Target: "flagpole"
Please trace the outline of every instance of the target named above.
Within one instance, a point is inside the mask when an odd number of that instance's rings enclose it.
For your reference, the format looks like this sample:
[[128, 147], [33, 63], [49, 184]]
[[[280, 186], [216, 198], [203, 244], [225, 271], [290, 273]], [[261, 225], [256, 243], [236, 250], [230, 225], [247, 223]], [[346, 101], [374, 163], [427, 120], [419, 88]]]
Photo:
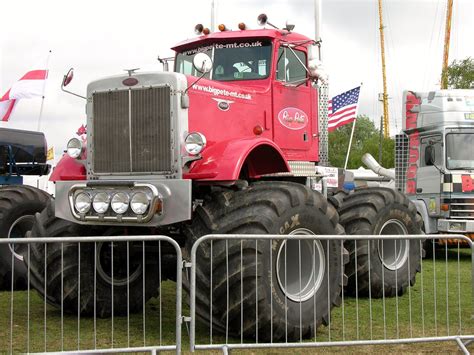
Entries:
[[[354, 117], [354, 119], [351, 133], [349, 143], [348, 150], [346, 156], [344, 167], [344, 170], [346, 170], [351, 149], [352, 142], [355, 129], [356, 122], [357, 118], [357, 115], [359, 104], [357, 104], [356, 111]], [[361, 83], [360, 86], [361, 89], [363, 84], [363, 83]], [[360, 97], [360, 90], [359, 92], [359, 99]]]
[[49, 62], [52, 51], [50, 49], [47, 57], [46, 68], [46, 75], [45, 79], [43, 83], [42, 95], [42, 99], [40, 109], [37, 127], [37, 131], [40, 131], [41, 125], [41, 120], [43, 111], [45, 96], [45, 89], [46, 85], [47, 77], [49, 74]]

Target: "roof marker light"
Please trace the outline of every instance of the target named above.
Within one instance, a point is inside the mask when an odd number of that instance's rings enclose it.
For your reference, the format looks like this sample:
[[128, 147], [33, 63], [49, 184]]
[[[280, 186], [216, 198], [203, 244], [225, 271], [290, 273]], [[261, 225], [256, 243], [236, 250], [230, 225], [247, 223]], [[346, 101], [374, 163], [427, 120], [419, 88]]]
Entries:
[[241, 30], [245, 30], [246, 28], [246, 27], [245, 23], [242, 22], [238, 24], [238, 28]]
[[210, 32], [209, 28], [204, 28], [202, 32], [202, 34], [207, 35], [211, 34], [210, 33]]
[[226, 24], [219, 24], [218, 29], [221, 31], [226, 31], [227, 29], [225, 25]]

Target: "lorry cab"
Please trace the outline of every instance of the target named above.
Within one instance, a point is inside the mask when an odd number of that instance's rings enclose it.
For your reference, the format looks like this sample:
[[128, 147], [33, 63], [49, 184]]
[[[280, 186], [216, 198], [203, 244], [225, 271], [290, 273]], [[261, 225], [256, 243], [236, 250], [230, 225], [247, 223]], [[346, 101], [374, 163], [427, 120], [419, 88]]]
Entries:
[[447, 232], [473, 234], [474, 228], [474, 90], [441, 90], [427, 93], [412, 92], [408, 91], [404, 93], [404, 109], [403, 134], [397, 137], [397, 187], [417, 202], [419, 211], [423, 211], [426, 233]]
[[[317, 91], [314, 87], [307, 67], [312, 55], [313, 41], [302, 35], [283, 30], [244, 30], [242, 31], [224, 31], [201, 36], [181, 43], [172, 48], [176, 51], [175, 71], [186, 75], [190, 88], [188, 93], [190, 97], [189, 124], [190, 131], [198, 130], [206, 136], [210, 146], [216, 141], [240, 139], [244, 138], [253, 139], [257, 137], [269, 139], [281, 149], [286, 159], [290, 161], [318, 161]], [[207, 53], [212, 60], [213, 64], [212, 70], [197, 80], [201, 76], [193, 65], [193, 58], [198, 53]]]

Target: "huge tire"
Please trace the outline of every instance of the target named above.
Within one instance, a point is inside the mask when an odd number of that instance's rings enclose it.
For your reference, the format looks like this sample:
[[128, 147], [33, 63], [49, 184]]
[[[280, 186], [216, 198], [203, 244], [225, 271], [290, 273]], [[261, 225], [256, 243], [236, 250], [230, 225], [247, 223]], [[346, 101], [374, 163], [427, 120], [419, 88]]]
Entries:
[[[314, 335], [315, 328], [329, 322], [332, 307], [340, 304], [341, 285], [347, 282], [343, 270], [348, 256], [340, 241], [299, 241], [290, 239], [287, 243], [281, 240], [265, 241], [233, 241], [217, 240], [212, 243], [206, 242], [200, 244], [197, 250], [196, 293], [196, 316], [209, 327], [211, 322], [214, 331], [228, 331], [230, 335], [267, 341], [294, 340]], [[191, 251], [192, 243], [205, 234], [279, 234], [304, 235], [310, 234], [323, 235], [343, 234], [336, 210], [319, 194], [300, 184], [281, 182], [262, 182], [251, 184], [246, 190], [217, 192], [212, 194], [196, 209], [192, 223], [188, 228], [187, 251]], [[299, 267], [298, 259], [301, 261], [301, 283], [299, 283]], [[285, 272], [285, 259], [287, 267]]]
[[[43, 210], [51, 197], [45, 192], [36, 188], [24, 185], [19, 186], [8, 186], [0, 187], [0, 238], [22, 238], [32, 228], [34, 221], [34, 214]], [[10, 290], [12, 286], [12, 265], [13, 267], [13, 289], [18, 290], [27, 288], [27, 270], [23, 261], [27, 248], [26, 244], [8, 245], [3, 243], [0, 247], [0, 290]], [[13, 265], [12, 262], [12, 254], [13, 256]]]
[[[420, 258], [424, 252], [419, 239], [392, 240], [384, 240], [358, 241], [348, 240], [345, 244], [351, 258], [346, 266], [346, 272], [349, 278], [347, 290], [350, 294], [362, 296], [370, 296], [375, 298], [390, 297], [403, 294], [409, 286], [415, 283], [416, 273], [420, 271]], [[417, 213], [416, 207], [402, 193], [388, 188], [379, 187], [375, 188], [361, 188], [350, 194], [339, 193], [336, 197], [330, 200], [338, 207], [340, 221], [348, 235], [395, 235], [422, 234], [421, 228], [422, 222], [421, 218]]]
[[[142, 242], [138, 243], [138, 252], [134, 253], [134, 243], [128, 243], [128, 249], [129, 261], [127, 270], [127, 242], [113, 242], [113, 260], [112, 256], [112, 244], [99, 242], [93, 243], [72, 243], [67, 242], [50, 244], [38, 243], [32, 244], [30, 263], [32, 285], [39, 292], [42, 297], [46, 297], [47, 302], [60, 308], [62, 302], [65, 312], [77, 314], [79, 297], [81, 315], [90, 316], [94, 314], [98, 317], [107, 317], [111, 315], [113, 306], [113, 314], [118, 316], [136, 312], [142, 309], [144, 302], [157, 295], [159, 283], [157, 258], [145, 258], [145, 269], [142, 260]], [[137, 234], [146, 234], [145, 230], [125, 230], [125, 228], [83, 226], [54, 217], [54, 200], [41, 213], [36, 215], [36, 222], [28, 237], [60, 237]], [[143, 277], [145, 273], [145, 295], [143, 295]], [[45, 259], [46, 261], [46, 279], [45, 276]]]

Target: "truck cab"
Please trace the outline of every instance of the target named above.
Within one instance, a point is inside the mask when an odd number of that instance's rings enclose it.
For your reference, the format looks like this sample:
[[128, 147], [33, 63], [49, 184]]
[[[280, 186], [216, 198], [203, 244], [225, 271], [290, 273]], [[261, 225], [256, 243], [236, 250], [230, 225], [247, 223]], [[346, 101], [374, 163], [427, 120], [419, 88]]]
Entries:
[[406, 91], [404, 95], [404, 108], [403, 133], [397, 137], [396, 154], [397, 188], [409, 196], [415, 203], [424, 220], [425, 233], [463, 233], [471, 235], [474, 233], [474, 126], [474, 90], [440, 90], [426, 93]]
[[[315, 59], [315, 41], [286, 29], [250, 30], [244, 29], [236, 31], [223, 31], [200, 36], [180, 43], [172, 48], [176, 53], [173, 72], [143, 72], [129, 70], [124, 74], [97, 80], [89, 84], [87, 90], [87, 146], [75, 138], [70, 145], [72, 155], [59, 163], [52, 178], [56, 183], [56, 216], [80, 224], [163, 226], [191, 219], [192, 201], [202, 185], [217, 184], [231, 185], [240, 180], [258, 179], [265, 175], [283, 173], [314, 177], [318, 154], [318, 94], [313, 63]], [[208, 71], [201, 72], [194, 62], [195, 56], [204, 52], [213, 63]]]

